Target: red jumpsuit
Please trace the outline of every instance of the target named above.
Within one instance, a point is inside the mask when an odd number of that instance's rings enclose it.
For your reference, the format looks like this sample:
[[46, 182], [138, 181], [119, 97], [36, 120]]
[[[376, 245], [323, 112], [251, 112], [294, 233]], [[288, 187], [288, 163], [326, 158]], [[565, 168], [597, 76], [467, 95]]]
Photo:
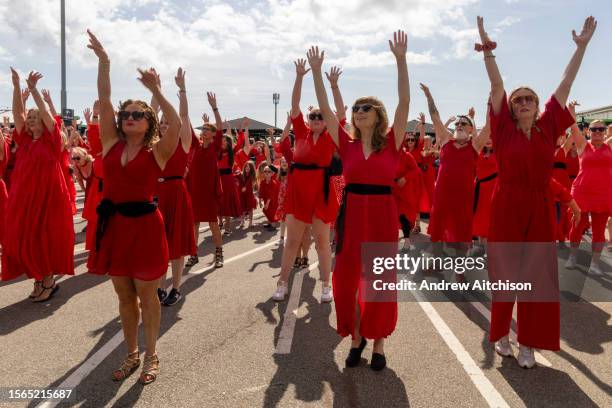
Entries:
[[[574, 121], [568, 110], [560, 105], [553, 95], [546, 103], [544, 111], [531, 129], [531, 139], [517, 128], [511, 114], [505, 94], [499, 111], [496, 115], [490, 109], [491, 135], [497, 159], [499, 176], [492, 198], [488, 253], [490, 281], [496, 281], [503, 277], [502, 270], [528, 274], [535, 270], [539, 275], [550, 278], [553, 286], [558, 284], [557, 257], [554, 243], [555, 227], [552, 203], [553, 198], [549, 187], [557, 139]], [[541, 349], [558, 350], [560, 333], [560, 311], [558, 302], [523, 302], [519, 300], [517, 313], [518, 333], [518, 342], [523, 345]], [[514, 301], [499, 302], [494, 293], [493, 297], [490, 341], [496, 341], [509, 333]], [[533, 242], [546, 244], [516, 246], [518, 252], [508, 250], [502, 246], [496, 246], [495, 243], [519, 243]], [[545, 246], [546, 252], [536, 258], [525, 254], [531, 249]]]
[[490, 219], [491, 200], [497, 177], [497, 163], [494, 153], [486, 155], [483, 151], [477, 160], [474, 200], [474, 208], [475, 206], [473, 221], [473, 235], [478, 237], [485, 238], [488, 236], [489, 223]]
[[217, 164], [217, 152], [221, 145], [222, 132], [218, 130], [209, 145], [205, 148], [192, 130], [192, 144], [190, 153], [194, 152], [189, 165], [187, 180], [187, 186], [192, 200], [193, 216], [195, 222], [218, 222], [218, 218], [222, 192], [221, 184]]

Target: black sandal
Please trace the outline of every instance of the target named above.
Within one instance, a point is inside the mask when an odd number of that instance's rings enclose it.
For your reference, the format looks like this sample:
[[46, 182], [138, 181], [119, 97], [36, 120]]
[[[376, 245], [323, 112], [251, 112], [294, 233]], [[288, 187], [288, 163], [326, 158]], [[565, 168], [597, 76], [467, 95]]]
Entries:
[[29, 296], [30, 299], [34, 299], [38, 297], [43, 292], [41, 291], [37, 294], [39, 295], [33, 295], [37, 289], [37, 288], [41, 287], [43, 281], [35, 281], [34, 284], [34, 288], [33, 292]]
[[[36, 303], [43, 302], [50, 300], [58, 289], [59, 289], [59, 285], [57, 285], [54, 279], [52, 286], [48, 287], [45, 286], [44, 283], [40, 283], [43, 289], [39, 296], [35, 298], [36, 299], [32, 301]], [[48, 296], [44, 299], [39, 299], [41, 295], [46, 291], [44, 290], [51, 290], [51, 291]]]
[[198, 256], [194, 255], [193, 255], [189, 257], [185, 265], [187, 267], [191, 267], [198, 263], [199, 261], [199, 260]]
[[308, 261], [309, 262], [307, 257], [302, 257], [304, 258], [301, 258], [300, 268], [307, 268], [309, 265]]
[[223, 249], [222, 247], [218, 247], [215, 251], [215, 268], [219, 268], [223, 267], [224, 258], [223, 257]]
[[296, 257], [295, 261], [294, 262], [293, 268], [299, 268], [301, 265], [301, 259], [300, 257]]

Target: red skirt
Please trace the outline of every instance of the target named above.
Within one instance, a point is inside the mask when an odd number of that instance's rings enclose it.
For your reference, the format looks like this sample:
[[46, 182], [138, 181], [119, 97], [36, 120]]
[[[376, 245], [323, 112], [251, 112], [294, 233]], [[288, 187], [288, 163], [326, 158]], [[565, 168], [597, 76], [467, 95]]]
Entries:
[[235, 178], [232, 174], [224, 174], [220, 176], [222, 189], [221, 205], [219, 211], [219, 215], [225, 217], [237, 217], [242, 214], [242, 210]]
[[324, 179], [323, 170], [304, 170], [296, 169], [289, 175], [287, 190], [284, 203], [286, 214], [291, 214], [297, 219], [307, 224], [311, 224], [314, 216], [326, 223], [331, 223], [335, 218], [339, 209], [339, 205], [336, 194], [334, 184], [330, 179], [329, 186], [329, 196], [326, 203], [323, 188]]
[[159, 208], [164, 220], [166, 234], [169, 250], [169, 259], [176, 259], [180, 257], [197, 253], [194, 231], [194, 224], [191, 201], [185, 183], [183, 179], [171, 180], [158, 184], [158, 200]]
[[220, 209], [221, 197], [221, 186], [217, 168], [209, 169], [211, 173], [204, 173], [198, 172], [199, 168], [192, 166], [189, 171], [186, 181], [191, 200], [194, 222], [218, 222], [218, 218]]

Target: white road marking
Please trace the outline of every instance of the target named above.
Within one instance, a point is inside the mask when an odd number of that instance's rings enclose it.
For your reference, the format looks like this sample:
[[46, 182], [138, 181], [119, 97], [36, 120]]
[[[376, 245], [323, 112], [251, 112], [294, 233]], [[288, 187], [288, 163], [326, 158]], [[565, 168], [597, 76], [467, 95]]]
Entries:
[[[60, 384], [55, 387], [60, 389], [65, 388], [74, 389], [106, 358], [124, 341], [123, 331], [119, 331], [105, 344], [95, 353], [85, 361], [67, 378]], [[228, 259], [223, 263], [226, 265], [277, 244], [278, 239], [269, 243], [262, 245], [233, 257]], [[215, 269], [214, 265], [185, 274], [183, 278], [183, 283], [189, 279], [200, 274], [211, 271]], [[45, 400], [36, 407], [52, 408], [57, 406], [62, 401], [55, 401]]]
[[285, 313], [282, 327], [279, 336], [275, 352], [275, 354], [290, 354], [295, 327], [296, 320], [299, 307], [299, 303], [301, 295], [301, 289], [304, 275], [318, 266], [319, 262], [318, 261], [310, 265], [307, 270], [301, 270], [295, 273], [291, 290]]

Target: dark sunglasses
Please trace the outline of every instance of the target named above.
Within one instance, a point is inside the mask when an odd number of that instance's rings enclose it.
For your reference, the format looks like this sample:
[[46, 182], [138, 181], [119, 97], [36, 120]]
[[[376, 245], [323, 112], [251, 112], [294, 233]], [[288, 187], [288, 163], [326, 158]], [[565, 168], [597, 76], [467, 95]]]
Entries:
[[414, 138], [407, 138], [406, 141], [409, 142], [414, 142], [417, 140]]
[[73, 155], [72, 160], [79, 161], [80, 161], [80, 157], [78, 156], [74, 156]]
[[588, 129], [592, 132], [606, 132], [607, 130], [607, 128], [605, 127], [593, 127]]
[[459, 122], [455, 122], [454, 126], [457, 127], [457, 126], [461, 126], [466, 127], [466, 126], [470, 126], [472, 125], [468, 122], [464, 121], [457, 121]]
[[264, 170], [263, 173], [272, 173], [272, 171], [268, 170]]
[[352, 108], [352, 112], [355, 113], [359, 112], [360, 110], [364, 112], [365, 113], [369, 112], [374, 106], [370, 104], [364, 104], [360, 105], [354, 105]]
[[120, 120], [127, 120], [131, 117], [133, 120], [138, 121], [144, 118], [145, 114], [145, 112], [141, 111], [119, 111], [117, 115]]
[[320, 113], [311, 113], [308, 115], [308, 119], [311, 120], [317, 120], [322, 121], [323, 119], [323, 115]]
[[518, 105], [527, 104], [534, 102], [535, 102], [536, 98], [532, 95], [526, 95], [522, 96], [519, 96], [512, 98], [511, 102]]

